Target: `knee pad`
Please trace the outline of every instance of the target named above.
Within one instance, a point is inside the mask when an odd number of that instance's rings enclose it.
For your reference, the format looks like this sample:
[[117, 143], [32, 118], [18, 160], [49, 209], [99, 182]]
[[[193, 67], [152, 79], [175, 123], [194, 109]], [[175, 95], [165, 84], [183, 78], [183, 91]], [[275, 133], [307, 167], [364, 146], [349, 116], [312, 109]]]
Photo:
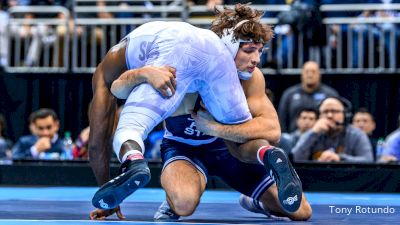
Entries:
[[143, 113], [132, 112], [128, 112], [124, 109], [121, 114], [116, 131], [114, 135], [113, 142], [113, 149], [115, 153], [119, 156], [120, 149], [123, 143], [129, 140], [132, 140], [138, 143], [141, 148], [140, 150], [144, 153], [145, 152], [144, 141], [147, 137], [149, 133], [159, 122], [154, 120], [154, 119]]
[[128, 129], [117, 129], [114, 136], [113, 141], [113, 149], [118, 159], [119, 157], [119, 153], [121, 149], [122, 144], [128, 140], [132, 140], [138, 143], [141, 148], [137, 150], [141, 150], [142, 154], [143, 152], [144, 154], [145, 150], [143, 139], [143, 132], [139, 131], [140, 130]]

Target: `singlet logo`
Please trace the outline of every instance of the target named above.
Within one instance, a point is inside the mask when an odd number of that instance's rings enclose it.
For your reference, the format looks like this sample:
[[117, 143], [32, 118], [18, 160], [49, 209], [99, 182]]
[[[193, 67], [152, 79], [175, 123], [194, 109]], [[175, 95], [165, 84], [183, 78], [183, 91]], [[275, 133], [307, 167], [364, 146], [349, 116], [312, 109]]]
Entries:
[[154, 39], [153, 41], [144, 41], [140, 43], [140, 50], [139, 59], [140, 61], [144, 61], [150, 58], [158, 58], [159, 54], [159, 50], [158, 46], [154, 43]]
[[189, 127], [186, 127], [184, 131], [185, 134], [194, 136], [198, 137], [204, 135], [206, 135], [200, 131], [196, 129], [196, 125], [194, 119], [190, 118], [186, 118], [190, 121], [192, 121]]

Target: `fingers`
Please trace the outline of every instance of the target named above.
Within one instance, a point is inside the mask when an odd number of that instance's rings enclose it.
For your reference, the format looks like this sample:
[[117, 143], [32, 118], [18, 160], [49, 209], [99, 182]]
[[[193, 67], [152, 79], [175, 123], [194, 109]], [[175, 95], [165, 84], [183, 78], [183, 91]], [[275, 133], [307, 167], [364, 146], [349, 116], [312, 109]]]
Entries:
[[104, 215], [100, 215], [102, 214], [100, 210], [97, 209], [90, 212], [90, 219], [93, 220], [104, 220], [105, 218], [105, 216]]
[[168, 97], [172, 96], [172, 93], [171, 88], [168, 87], [166, 90], [166, 93]]
[[176, 88], [176, 69], [172, 67], [168, 66], [164, 66], [160, 67], [162, 71], [166, 71], [168, 72], [163, 74], [169, 78], [165, 78], [167, 79], [163, 81], [164, 85], [159, 88], [159, 90], [164, 97], [170, 97], [175, 94]]
[[121, 220], [125, 220], [126, 218], [121, 211], [120, 207], [118, 207], [116, 211], [117, 217]]
[[190, 112], [192, 118], [195, 119], [197, 118], [197, 113], [192, 110], [188, 111]]
[[125, 217], [121, 212], [119, 207], [117, 207], [117, 208], [109, 210], [96, 209], [90, 212], [89, 216], [91, 220], [105, 220], [106, 218], [107, 217], [115, 213], [116, 212], [119, 219], [125, 219]]
[[172, 73], [174, 78], [176, 78], [176, 69], [172, 67], [168, 66], [165, 67], [169, 70], [168, 71]]
[[169, 82], [165, 82], [167, 83], [165, 84], [163, 90], [161, 90], [162, 93], [164, 97], [170, 97], [175, 94], [175, 90], [176, 91], [174, 86]]

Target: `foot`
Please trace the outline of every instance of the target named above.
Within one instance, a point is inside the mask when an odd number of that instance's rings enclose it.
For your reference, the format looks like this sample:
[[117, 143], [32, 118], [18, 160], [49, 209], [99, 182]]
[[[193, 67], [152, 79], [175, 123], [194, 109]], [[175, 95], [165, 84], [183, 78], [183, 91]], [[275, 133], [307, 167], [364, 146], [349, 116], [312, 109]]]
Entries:
[[171, 209], [167, 201], [164, 201], [160, 206], [154, 216], [154, 220], [159, 221], [175, 221], [179, 219], [180, 217], [180, 216], [175, 214]]
[[95, 194], [92, 200], [93, 206], [100, 209], [113, 209], [120, 205], [124, 199], [130, 195], [134, 192], [139, 188], [143, 187], [150, 181], [151, 175], [146, 161], [141, 159], [137, 160], [126, 160], [121, 166], [119, 175], [102, 186], [100, 188]]
[[300, 206], [302, 198], [302, 185], [300, 180], [298, 176], [290, 162], [285, 152], [278, 148], [274, 147], [266, 151], [265, 155], [263, 160], [265, 168], [269, 171], [271, 170], [277, 186], [278, 190], [278, 195], [280, 202], [282, 206], [286, 211], [291, 213], [297, 211]]
[[239, 203], [241, 206], [243, 208], [249, 211], [254, 213], [258, 213], [266, 215], [267, 217], [271, 217], [271, 214], [265, 210], [264, 210], [259, 201], [256, 200], [243, 194], [242, 193], [239, 199]]
[[279, 216], [275, 215], [262, 207], [262, 203], [254, 199], [243, 194], [242, 193], [239, 199], [239, 204], [240, 204], [242, 208], [246, 209], [248, 211], [255, 213], [263, 214], [267, 216], [267, 218], [270, 218], [276, 220], [284, 220], [286, 221], [291, 220], [287, 217], [284, 217], [280, 215]]

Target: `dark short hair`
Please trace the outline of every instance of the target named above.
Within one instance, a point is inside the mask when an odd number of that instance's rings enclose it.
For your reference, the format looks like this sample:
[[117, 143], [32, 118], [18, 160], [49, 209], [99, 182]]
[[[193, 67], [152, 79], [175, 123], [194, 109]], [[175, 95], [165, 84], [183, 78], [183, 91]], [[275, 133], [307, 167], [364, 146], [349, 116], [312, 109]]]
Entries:
[[372, 114], [367, 108], [363, 107], [359, 108], [354, 114], [354, 115], [358, 113], [364, 113], [369, 114], [372, 120], [375, 121], [375, 120]]
[[58, 121], [58, 119], [57, 115], [54, 110], [47, 108], [42, 108], [38, 110], [31, 113], [29, 117], [29, 123], [33, 123], [38, 119], [42, 119], [46, 118], [50, 116], [56, 121]]
[[309, 107], [311, 108], [301, 108], [298, 112], [296, 116], [296, 118], [299, 118], [301, 114], [301, 113], [306, 112], [311, 112], [315, 114], [318, 119], [318, 115], [319, 113], [317, 109], [313, 108]]

